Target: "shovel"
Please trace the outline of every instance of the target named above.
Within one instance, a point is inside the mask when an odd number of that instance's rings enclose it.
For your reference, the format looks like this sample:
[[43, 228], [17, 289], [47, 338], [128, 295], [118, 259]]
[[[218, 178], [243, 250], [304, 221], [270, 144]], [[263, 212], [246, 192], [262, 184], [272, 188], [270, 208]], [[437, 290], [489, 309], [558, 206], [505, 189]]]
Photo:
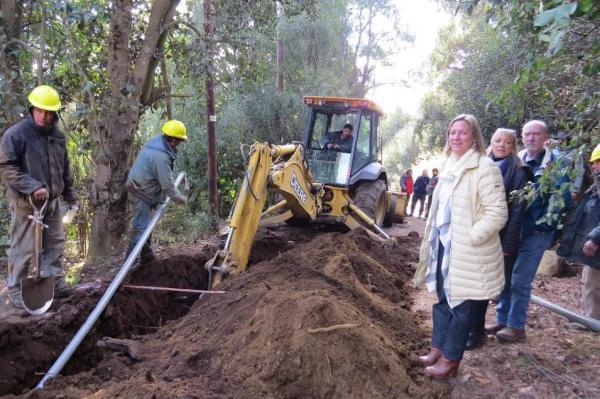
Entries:
[[46, 312], [52, 304], [54, 297], [54, 276], [45, 277], [41, 277], [40, 257], [42, 250], [42, 233], [43, 229], [49, 227], [43, 223], [44, 211], [48, 203], [47, 198], [40, 210], [36, 207], [30, 196], [29, 196], [29, 201], [33, 209], [33, 215], [28, 216], [34, 224], [34, 252], [31, 275], [21, 281], [21, 294], [24, 307], [29, 314], [36, 315], [40, 315]]

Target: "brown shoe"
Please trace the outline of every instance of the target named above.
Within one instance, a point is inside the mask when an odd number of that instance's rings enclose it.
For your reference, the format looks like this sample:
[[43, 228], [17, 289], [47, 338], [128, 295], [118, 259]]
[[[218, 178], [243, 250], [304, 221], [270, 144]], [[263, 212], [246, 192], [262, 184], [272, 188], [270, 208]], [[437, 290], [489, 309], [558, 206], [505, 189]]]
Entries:
[[429, 354], [423, 356], [419, 356], [419, 360], [423, 365], [427, 366], [431, 366], [435, 364], [442, 355], [442, 351], [438, 348], [432, 347], [429, 353]]
[[425, 374], [430, 377], [435, 379], [450, 378], [456, 377], [460, 363], [460, 361], [454, 361], [447, 359], [443, 356], [433, 365], [425, 368]]
[[495, 334], [501, 330], [502, 330], [507, 326], [502, 324], [497, 323], [495, 324], [489, 325], [485, 325], [485, 329], [484, 327], [486, 333]]
[[524, 327], [521, 329], [519, 328], [508, 327], [498, 332], [496, 335], [500, 342], [517, 342], [526, 340], [526, 335]]

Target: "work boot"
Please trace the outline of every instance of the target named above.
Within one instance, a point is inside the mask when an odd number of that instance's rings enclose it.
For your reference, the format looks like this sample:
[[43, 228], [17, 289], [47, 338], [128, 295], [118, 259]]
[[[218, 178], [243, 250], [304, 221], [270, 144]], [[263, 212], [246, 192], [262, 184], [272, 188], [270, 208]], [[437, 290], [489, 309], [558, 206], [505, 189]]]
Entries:
[[460, 361], [455, 361], [447, 359], [443, 356], [433, 365], [425, 368], [425, 374], [430, 377], [435, 379], [450, 378], [456, 377], [460, 363]]
[[430, 366], [435, 364], [442, 355], [442, 351], [438, 348], [432, 347], [429, 353], [429, 354], [423, 356], [419, 356], [419, 359], [422, 364], [426, 366]]
[[482, 346], [485, 338], [485, 336], [483, 332], [479, 332], [473, 333], [474, 332], [470, 333], [468, 339], [466, 343], [465, 350], [472, 350]]
[[492, 334], [496, 334], [497, 333], [506, 327], [506, 325], [500, 323], [496, 323], [496, 324], [489, 325], [485, 325], [485, 329], [484, 327], [485, 332]]
[[72, 294], [72, 289], [66, 281], [65, 276], [54, 276], [55, 281], [54, 284], [54, 297], [57, 298], [63, 298], [67, 297]]
[[10, 303], [15, 307], [19, 309], [24, 309], [23, 303], [22, 301], [21, 290], [19, 286], [15, 286], [13, 287], [9, 287], [7, 292]]
[[500, 342], [517, 342], [526, 340], [526, 334], [524, 328], [518, 328], [508, 327], [496, 333], [496, 335]]

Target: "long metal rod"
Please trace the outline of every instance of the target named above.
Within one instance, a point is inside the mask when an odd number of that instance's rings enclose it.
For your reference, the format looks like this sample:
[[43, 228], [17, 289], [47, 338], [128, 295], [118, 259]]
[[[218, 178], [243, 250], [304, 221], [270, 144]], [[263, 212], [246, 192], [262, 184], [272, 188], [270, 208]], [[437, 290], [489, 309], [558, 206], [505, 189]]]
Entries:
[[[39, 389], [43, 388], [46, 381], [57, 376], [71, 357], [95, 323], [110, 301], [117, 289], [124, 279], [161, 216], [164, 210], [171, 200], [167, 197], [164, 203], [159, 206], [153, 216], [149, 224], [136, 245], [97, 304], [84, 323], [51, 367], [46, 373], [36, 386], [35, 389]], [[174, 182], [176, 187], [181, 183], [186, 174], [181, 171]]]
[[554, 303], [537, 296], [531, 294], [531, 302], [544, 307], [556, 313], [565, 317], [570, 320], [581, 324], [597, 332], [600, 332], [600, 320], [597, 320], [580, 315]]
[[200, 290], [192, 289], [178, 288], [155, 286], [147, 286], [139, 285], [123, 284], [122, 287], [125, 288], [146, 290], [157, 291], [180, 292], [184, 293], [207, 294], [223, 294], [227, 291], [207, 290]]

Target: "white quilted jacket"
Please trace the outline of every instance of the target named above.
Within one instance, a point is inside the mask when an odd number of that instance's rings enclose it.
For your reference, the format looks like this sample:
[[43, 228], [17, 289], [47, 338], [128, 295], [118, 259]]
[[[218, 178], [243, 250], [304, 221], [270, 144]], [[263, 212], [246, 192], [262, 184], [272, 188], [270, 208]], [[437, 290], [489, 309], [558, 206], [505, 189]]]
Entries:
[[[452, 193], [451, 218], [451, 247], [449, 265], [450, 292], [452, 300], [479, 300], [497, 298], [504, 285], [504, 267], [502, 250], [498, 233], [507, 221], [507, 207], [503, 181], [500, 170], [494, 162], [486, 156], [470, 150], [465, 155], [465, 167]], [[420, 261], [414, 279], [415, 286], [423, 285], [428, 269], [430, 249], [429, 237], [438, 202], [439, 190], [435, 189], [433, 196], [430, 214], [426, 224], [425, 233], [420, 252]]]

